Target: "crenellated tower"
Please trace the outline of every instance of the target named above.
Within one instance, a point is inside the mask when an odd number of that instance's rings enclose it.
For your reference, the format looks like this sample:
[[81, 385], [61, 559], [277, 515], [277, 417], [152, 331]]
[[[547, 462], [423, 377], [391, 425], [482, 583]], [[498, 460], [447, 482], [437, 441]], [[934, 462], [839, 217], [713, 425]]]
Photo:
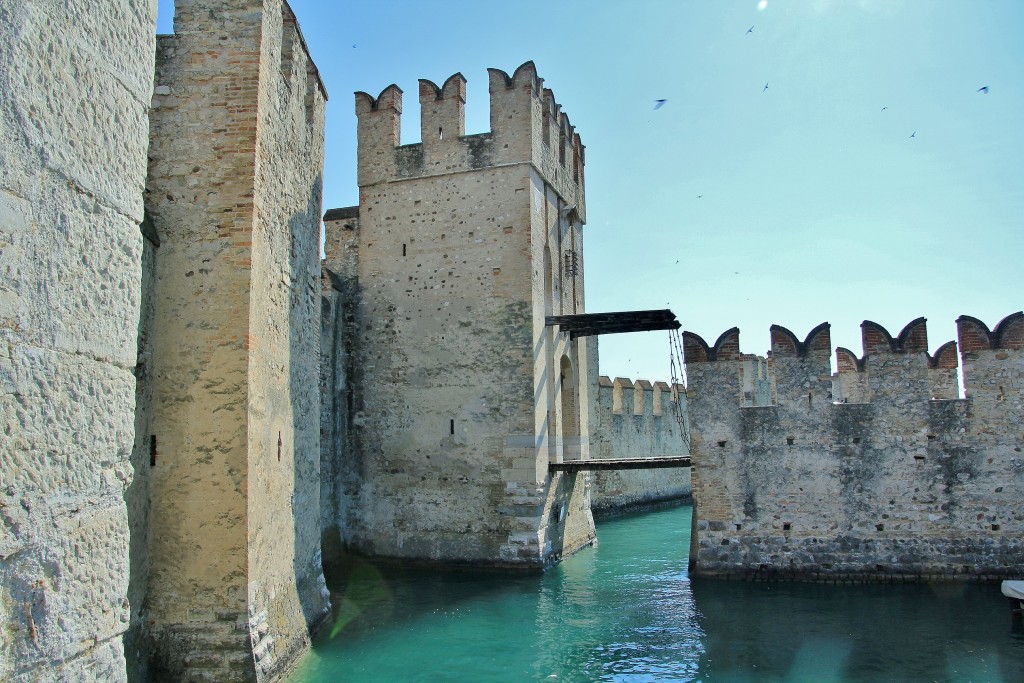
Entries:
[[539, 568], [594, 540], [586, 474], [548, 474], [548, 462], [587, 456], [590, 394], [598, 382], [584, 342], [546, 326], [545, 316], [584, 311], [582, 237], [585, 214], [582, 144], [577, 133], [529, 61], [512, 73], [489, 69], [490, 132], [465, 134], [466, 79], [457, 72], [442, 83], [419, 80], [421, 142], [400, 143], [403, 91], [393, 84], [376, 96], [356, 92], [360, 206], [326, 215], [326, 268], [334, 274], [328, 298], [352, 309], [337, 335], [346, 352], [348, 425], [340, 425], [324, 456], [337, 493], [337, 526], [343, 543], [366, 553], [436, 562]]

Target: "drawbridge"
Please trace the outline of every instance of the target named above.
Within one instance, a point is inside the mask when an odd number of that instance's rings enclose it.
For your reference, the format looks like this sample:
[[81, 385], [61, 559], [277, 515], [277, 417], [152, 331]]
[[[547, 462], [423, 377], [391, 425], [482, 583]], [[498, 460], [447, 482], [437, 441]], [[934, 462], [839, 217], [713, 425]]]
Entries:
[[[681, 325], [672, 311], [668, 309], [552, 316], [546, 316], [546, 326], [558, 326], [561, 331], [569, 333], [570, 338], [607, 334], [662, 330], [678, 331]], [[564, 461], [548, 464], [549, 472], [567, 472], [644, 469], [677, 468], [691, 467], [691, 457], [687, 455], [643, 458], [606, 458]], [[677, 337], [673, 335], [670, 339], [672, 386], [678, 386], [677, 370], [682, 367], [682, 349]], [[686, 434], [682, 413], [675, 416]]]
[[563, 461], [549, 464], [548, 468], [550, 472], [571, 472], [613, 470], [678, 468], [691, 467], [691, 456], [674, 456], [643, 458], [607, 458]]

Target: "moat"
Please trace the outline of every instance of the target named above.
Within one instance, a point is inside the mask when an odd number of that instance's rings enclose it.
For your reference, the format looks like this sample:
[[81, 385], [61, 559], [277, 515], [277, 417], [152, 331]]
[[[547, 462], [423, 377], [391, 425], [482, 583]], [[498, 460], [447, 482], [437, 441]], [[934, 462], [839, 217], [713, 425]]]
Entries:
[[329, 578], [334, 616], [288, 683], [339, 681], [630, 681], [940, 681], [1007, 682], [1024, 680], [1024, 628], [1011, 620], [1009, 609], [997, 586], [956, 584], [847, 586], [690, 580], [687, 569], [691, 507], [676, 508], [599, 522], [600, 546], [576, 554], [542, 576], [457, 573], [378, 567], [356, 559]]

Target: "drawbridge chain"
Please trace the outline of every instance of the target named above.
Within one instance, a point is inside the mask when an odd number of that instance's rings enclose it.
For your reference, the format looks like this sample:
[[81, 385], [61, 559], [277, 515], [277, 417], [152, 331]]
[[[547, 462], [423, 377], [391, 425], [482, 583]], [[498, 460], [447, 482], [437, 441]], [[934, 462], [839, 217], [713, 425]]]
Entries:
[[684, 359], [682, 341], [678, 329], [669, 330], [670, 364], [670, 376], [673, 413], [680, 429], [680, 433], [688, 454], [690, 450], [690, 436], [688, 422], [683, 407], [683, 399], [679, 394], [679, 388], [683, 387]]

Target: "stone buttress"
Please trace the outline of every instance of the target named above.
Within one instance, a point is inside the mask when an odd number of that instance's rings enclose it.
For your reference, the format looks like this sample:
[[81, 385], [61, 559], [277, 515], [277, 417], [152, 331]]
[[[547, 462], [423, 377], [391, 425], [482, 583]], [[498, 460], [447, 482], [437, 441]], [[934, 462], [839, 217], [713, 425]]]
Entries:
[[328, 606], [320, 559], [319, 512], [319, 219], [321, 212], [325, 91], [288, 5], [280, 0], [210, 0], [176, 3], [175, 36], [159, 36], [146, 205], [160, 240], [153, 287], [152, 358], [147, 368], [152, 395], [146, 464], [152, 503], [147, 533], [149, 571], [140, 621], [153, 650], [154, 676], [193, 680], [271, 680], [308, 647], [310, 631], [326, 616]]

